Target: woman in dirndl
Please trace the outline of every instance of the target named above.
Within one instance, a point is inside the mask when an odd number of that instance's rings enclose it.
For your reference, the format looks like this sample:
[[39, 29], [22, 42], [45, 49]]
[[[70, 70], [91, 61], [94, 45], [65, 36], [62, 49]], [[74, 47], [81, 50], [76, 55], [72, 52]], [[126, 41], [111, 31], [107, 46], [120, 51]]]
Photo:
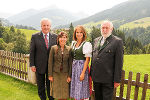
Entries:
[[71, 46], [72, 50], [73, 63], [72, 64], [72, 75], [71, 82], [70, 93], [70, 97], [75, 99], [76, 100], [81, 100], [86, 99], [90, 97], [90, 92], [89, 75], [89, 71], [88, 64], [89, 66], [90, 57], [92, 57], [92, 46], [90, 42], [86, 42], [85, 39], [86, 41], [86, 32], [83, 26], [79, 25], [75, 28], [75, 30], [73, 36], [74, 41], [73, 41]]

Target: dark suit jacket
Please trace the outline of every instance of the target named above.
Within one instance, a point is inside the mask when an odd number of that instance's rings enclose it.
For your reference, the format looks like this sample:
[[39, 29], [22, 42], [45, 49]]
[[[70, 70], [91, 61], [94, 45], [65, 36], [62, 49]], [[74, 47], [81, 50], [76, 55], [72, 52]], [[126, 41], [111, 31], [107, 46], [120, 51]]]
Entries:
[[69, 46], [65, 46], [63, 56], [63, 63], [62, 61], [62, 55], [60, 46], [55, 45], [53, 46], [52, 47], [49, 55], [48, 68], [48, 75], [50, 76], [54, 76], [52, 75], [54, 71], [55, 72], [60, 72], [61, 63], [62, 64], [63, 64], [63, 68], [62, 72], [68, 73], [68, 76], [71, 77], [72, 64], [71, 49]]
[[40, 33], [33, 34], [31, 39], [30, 50], [30, 67], [34, 66], [36, 67], [36, 71], [41, 74], [42, 74], [46, 73], [48, 66], [49, 50], [50, 52], [51, 46], [56, 44], [56, 40], [57, 36], [58, 35], [50, 33], [49, 36], [49, 47], [47, 50], [44, 38], [42, 32], [38, 32]]
[[123, 41], [119, 38], [113, 35], [112, 35], [106, 39], [106, 43], [103, 43], [106, 45], [103, 45], [100, 49], [99, 51], [99, 44], [102, 37], [99, 37], [94, 40], [93, 54], [92, 61], [91, 73], [93, 81], [95, 82], [104, 83], [110, 83], [115, 82], [119, 83], [120, 82], [121, 74], [123, 63]]

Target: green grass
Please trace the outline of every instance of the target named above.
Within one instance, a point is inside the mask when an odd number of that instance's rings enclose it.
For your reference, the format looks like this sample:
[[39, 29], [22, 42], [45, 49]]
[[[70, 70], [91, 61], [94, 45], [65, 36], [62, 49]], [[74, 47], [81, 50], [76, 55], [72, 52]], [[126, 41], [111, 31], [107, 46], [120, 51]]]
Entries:
[[[104, 20], [100, 20], [102, 21], [94, 22], [89, 22], [83, 25], [85, 28], [86, 26], [86, 30], [93, 27], [94, 26], [95, 27], [100, 26], [97, 28], [100, 28], [101, 24]], [[119, 20], [114, 20], [111, 22], [115, 22]]]
[[[39, 32], [38, 30], [34, 30], [24, 29], [19, 29], [20, 31], [26, 35], [27, 42], [28, 41], [32, 40], [31, 39], [32, 34]], [[9, 27], [4, 27], [8, 30], [11, 28]], [[15, 31], [17, 31], [17, 28], [15, 28]]]
[[[149, 74], [150, 75], [150, 54], [142, 54], [140, 55], [125, 55], [124, 58], [124, 63], [123, 67], [124, 65], [123, 69], [125, 70], [126, 74], [126, 78], [128, 78], [129, 71], [132, 71], [133, 73], [133, 80], [137, 79], [136, 78], [136, 73], [140, 72], [141, 74], [141, 81], [145, 80], [144, 79], [144, 74]], [[150, 76], [148, 82], [149, 81], [150, 84]]]
[[[123, 70], [125, 70], [125, 79], [128, 79], [129, 72], [131, 71], [133, 72], [133, 76], [132, 80], [136, 80], [136, 73], [140, 72], [141, 75], [140, 82], [144, 82], [144, 75], [146, 74], [150, 75], [150, 59], [150, 54], [143, 54], [139, 55], [125, 55], [124, 58], [124, 63]], [[135, 86], [132, 86], [131, 91], [131, 99], [135, 98], [134, 97], [134, 94]], [[150, 100], [150, 89], [147, 90], [146, 99], [144, 100]], [[142, 96], [142, 90], [144, 89], [140, 88], [139, 89], [139, 93], [138, 100], [140, 100]], [[124, 93], [124, 97], [123, 95], [124, 99], [126, 97], [127, 85], [125, 85]], [[150, 76], [149, 77], [148, 83], [150, 83]], [[117, 89], [118, 94], [117, 92], [118, 95], [119, 93], [119, 89]]]
[[[21, 97], [21, 100], [39, 100], [39, 98], [37, 94], [37, 87], [34, 85], [24, 82], [21, 81], [2, 74], [0, 72], [0, 100], [20, 100]], [[128, 77], [129, 70], [133, 72], [133, 76], [132, 80], [135, 80], [136, 78], [136, 73], [140, 72], [141, 74], [141, 80], [139, 81], [143, 82], [144, 80], [144, 74], [146, 74], [146, 73], [150, 75], [150, 59], [150, 54], [143, 54], [139, 55], [125, 55], [124, 58], [124, 65], [123, 69], [124, 69], [126, 73], [125, 74], [126, 80]], [[147, 92], [146, 99], [144, 100], [149, 100], [150, 96], [150, 88]], [[131, 99], [133, 99], [134, 95], [134, 86], [132, 86], [131, 95]], [[139, 92], [139, 96], [138, 100], [140, 100], [142, 95], [142, 88], [140, 88]], [[125, 84], [124, 95], [124, 99], [126, 96], [127, 86]], [[119, 89], [117, 89], [118, 93], [116, 94], [119, 94]], [[150, 83], [150, 76], [148, 82]]]
[[33, 34], [35, 33], [40, 31], [36, 30], [32, 30], [24, 29], [20, 29], [22, 33], [24, 33], [25, 34], [28, 41], [32, 40], [31, 39], [32, 34]]
[[89, 28], [93, 27], [94, 26], [95, 27], [99, 25], [101, 25], [102, 21], [97, 21], [99, 22], [89, 22], [83, 25], [84, 27]]
[[[5, 75], [1, 73], [0, 74], [0, 100], [40, 100], [39, 96], [38, 98], [37, 86], [33, 85], [34, 84], [27, 83], [23, 81], [19, 80], [15, 78], [13, 78], [9, 76]], [[71, 100], [73, 99], [69, 99], [67, 100]], [[57, 100], [56, 98], [55, 100]]]
[[119, 29], [127, 28], [134, 29], [132, 28], [142, 27], [146, 28], [146, 27], [150, 26], [150, 17], [146, 17], [144, 18], [130, 22], [125, 24], [121, 25]]
[[0, 100], [40, 100], [38, 96], [37, 89], [37, 87], [36, 86], [29, 83], [24, 82], [6, 75], [0, 73]]
[[[126, 28], [127, 28], [131, 29], [139, 27], [141, 27], [148, 28], [146, 27], [150, 26], [150, 17], [144, 17], [146, 18], [142, 18], [128, 23], [126, 23], [120, 26], [119, 29], [123, 30], [121, 29]], [[99, 29], [102, 22], [102, 19], [101, 21], [95, 22], [89, 22], [83, 25], [85, 28], [86, 26], [87, 31], [88, 30], [92, 28], [93, 26], [97, 27], [95, 26], [99, 26]], [[113, 23], [118, 22], [118, 20], [112, 20]], [[119, 22], [120, 22], [120, 21], [119, 20]], [[90, 30], [90, 31], [91, 31], [92, 30]]]

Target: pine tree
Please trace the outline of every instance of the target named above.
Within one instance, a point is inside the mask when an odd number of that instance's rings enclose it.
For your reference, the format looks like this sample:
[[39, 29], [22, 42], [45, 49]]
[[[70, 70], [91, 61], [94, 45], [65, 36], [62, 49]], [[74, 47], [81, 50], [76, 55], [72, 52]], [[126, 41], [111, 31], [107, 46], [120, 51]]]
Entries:
[[68, 35], [69, 39], [69, 43], [70, 45], [73, 39], [74, 28], [72, 23], [71, 22], [69, 29]]
[[2, 25], [2, 21], [0, 19], [0, 38], [1, 38], [3, 33], [5, 30], [5, 29]]
[[11, 26], [9, 31], [13, 33], [15, 33], [15, 29], [14, 26]]
[[4, 43], [5, 43], [1, 37], [0, 40], [0, 50], [4, 50], [5, 48]]
[[125, 41], [125, 36], [124, 32], [119, 30], [113, 29], [112, 34], [117, 36], [121, 38], [123, 41], [124, 43]]
[[23, 53], [27, 53], [27, 44], [26, 37], [23, 32], [22, 34], [20, 30], [17, 30], [16, 34], [17, 32], [17, 35], [16, 40], [14, 44], [14, 49], [13, 50], [14, 52]]
[[101, 37], [101, 33], [100, 29], [93, 26], [92, 28], [91, 35], [91, 43], [93, 44], [95, 38], [99, 37], [100, 35]]
[[2, 25], [2, 21], [0, 19], [0, 28]]

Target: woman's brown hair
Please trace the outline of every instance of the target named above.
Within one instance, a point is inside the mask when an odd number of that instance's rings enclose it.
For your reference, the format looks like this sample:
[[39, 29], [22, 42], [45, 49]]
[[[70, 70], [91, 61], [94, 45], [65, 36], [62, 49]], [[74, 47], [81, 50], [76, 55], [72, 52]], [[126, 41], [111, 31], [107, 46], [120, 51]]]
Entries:
[[57, 39], [57, 47], [55, 53], [58, 53], [58, 46], [60, 46], [59, 42], [59, 38], [63, 38], [61, 37], [66, 36], [67, 39], [68, 37], [68, 36], [66, 32], [62, 31], [58, 34]]
[[66, 38], [68, 38], [67, 33], [63, 31], [62, 31], [58, 34], [57, 39], [57, 45], [59, 45], [59, 38], [64, 37], [62, 36], [66, 36]]
[[86, 31], [84, 27], [82, 25], [78, 25], [78, 27], [77, 25], [73, 34], [73, 38], [76, 42], [77, 41], [76, 34], [77, 29], [81, 29], [82, 34], [83, 32], [83, 37], [82, 41], [85, 41], [87, 37], [86, 35]]

